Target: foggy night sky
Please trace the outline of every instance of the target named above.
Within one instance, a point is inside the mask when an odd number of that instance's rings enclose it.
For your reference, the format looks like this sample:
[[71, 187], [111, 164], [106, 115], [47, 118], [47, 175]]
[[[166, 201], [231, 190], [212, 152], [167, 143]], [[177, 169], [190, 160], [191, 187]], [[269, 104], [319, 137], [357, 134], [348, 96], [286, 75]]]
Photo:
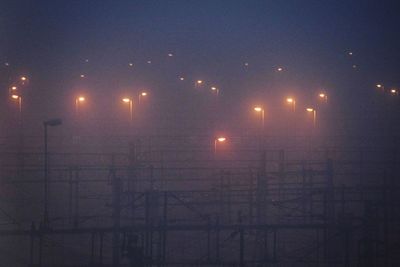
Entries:
[[[8, 73], [15, 75], [26, 74], [31, 77], [31, 87], [25, 104], [35, 111], [31, 118], [41, 119], [65, 112], [69, 99], [80, 90], [97, 97], [105, 106], [111, 95], [118, 97], [130, 87], [148, 88], [158, 100], [173, 101], [179, 90], [193, 91], [192, 81], [200, 79], [212, 82], [222, 88], [225, 106], [235, 103], [246, 106], [252, 98], [272, 95], [277, 98], [292, 92], [303, 95], [303, 100], [320, 88], [325, 88], [345, 107], [351, 107], [355, 95], [363, 100], [358, 103], [369, 103], [374, 84], [381, 82], [398, 87], [399, 54], [398, 11], [395, 1], [176, 1], [26, 1], [14, 0], [0, 2], [0, 34], [1, 86], [7, 86]], [[6, 111], [7, 90], [2, 90], [2, 112]], [[182, 74], [186, 79], [186, 86], [180, 84], [178, 78]], [[274, 69], [281, 66], [286, 70], [278, 75]], [[88, 77], [83, 80], [78, 77], [83, 73]], [[4, 67], [4, 62], [11, 63], [8, 69]], [[173, 53], [174, 57], [168, 58], [167, 53]], [[134, 64], [133, 68], [127, 67], [130, 62]], [[244, 67], [245, 62], [249, 62], [249, 68]], [[350, 50], [354, 56], [347, 55]]]

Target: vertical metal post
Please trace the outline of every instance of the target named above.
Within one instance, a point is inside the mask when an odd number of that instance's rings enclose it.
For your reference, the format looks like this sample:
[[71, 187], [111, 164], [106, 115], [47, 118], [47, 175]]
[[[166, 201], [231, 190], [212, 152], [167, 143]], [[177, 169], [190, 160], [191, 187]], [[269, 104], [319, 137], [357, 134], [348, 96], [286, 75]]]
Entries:
[[30, 263], [29, 267], [33, 267], [34, 263], [33, 264], [34, 260], [34, 246], [35, 230], [35, 225], [32, 221], [31, 227], [30, 238]]
[[113, 197], [113, 237], [112, 241], [113, 245], [113, 252], [112, 256], [113, 260], [113, 267], [118, 267], [120, 262], [120, 226], [121, 204], [121, 180], [117, 177], [116, 176], [114, 166], [112, 166], [111, 173], [112, 177]]
[[49, 222], [48, 213], [48, 145], [47, 140], [48, 142], [47, 129], [47, 125], [48, 124], [44, 123], [44, 214], [43, 223], [45, 227], [47, 227]]
[[76, 167], [75, 174], [75, 204], [74, 221], [74, 226], [75, 228], [79, 227], [79, 179], [80, 181], [79, 175], [79, 171], [78, 167]]

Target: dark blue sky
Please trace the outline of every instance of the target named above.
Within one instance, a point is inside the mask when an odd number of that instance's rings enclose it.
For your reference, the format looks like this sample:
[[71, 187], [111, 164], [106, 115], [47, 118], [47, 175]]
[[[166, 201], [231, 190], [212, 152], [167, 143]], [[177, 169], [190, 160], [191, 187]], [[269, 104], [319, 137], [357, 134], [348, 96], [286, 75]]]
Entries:
[[[49, 102], [37, 109], [47, 114], [51, 110], [61, 107], [62, 97], [69, 96], [82, 88], [108, 101], [106, 96], [132, 86], [151, 88], [159, 97], [175, 96], [180, 85], [177, 79], [181, 74], [191, 81], [199, 78], [218, 84], [223, 90], [227, 104], [243, 100], [241, 104], [247, 103], [245, 99], [266, 96], [280, 97], [289, 92], [302, 93], [304, 100], [318, 88], [327, 88], [342, 101], [360, 93], [367, 98], [377, 81], [397, 86], [399, 65], [398, 9], [394, 1], [202, 1], [49, 1], [39, 0], [25, 1], [2, 1], [0, 12], [0, 59], [11, 64], [7, 71], [2, 65], [2, 79], [4, 85], [7, 74], [26, 73], [32, 77], [31, 105], [36, 106], [44, 96]], [[277, 74], [275, 70], [279, 66], [286, 68], [283, 74]], [[84, 82], [78, 77], [82, 73], [88, 76]], [[129, 62], [135, 63], [133, 70], [127, 66]], [[166, 56], [171, 52], [175, 55], [172, 59]], [[244, 62], [250, 63], [248, 69], [243, 66]], [[353, 56], [347, 55], [348, 51], [353, 51]], [[152, 64], [145, 64], [150, 59]]]

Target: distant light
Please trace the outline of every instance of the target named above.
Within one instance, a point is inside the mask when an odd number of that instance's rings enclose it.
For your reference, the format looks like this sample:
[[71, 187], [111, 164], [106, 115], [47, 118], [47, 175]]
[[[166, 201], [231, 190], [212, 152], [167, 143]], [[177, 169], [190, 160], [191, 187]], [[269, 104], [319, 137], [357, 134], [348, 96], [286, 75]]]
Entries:
[[320, 93], [319, 96], [321, 98], [325, 98], [326, 96], [324, 93]]
[[16, 86], [12, 86], [11, 89], [12, 90], [17, 90], [17, 87]]
[[212, 88], [211, 86], [211, 90], [215, 91], [216, 89], [217, 91], [217, 88], [213, 86]]
[[148, 59], [147, 63], [150, 64], [153, 62], [149, 60]]
[[254, 106], [254, 110], [257, 112], [259, 112], [263, 111], [262, 107], [257, 106], [255, 108]]
[[354, 53], [350, 51], [349, 50], [348, 55], [352, 56], [353, 54]]
[[15, 99], [19, 99], [20, 96], [18, 95], [13, 94], [12, 96], [11, 94], [11, 98]]
[[311, 112], [315, 111], [314, 110], [313, 108], [306, 108], [306, 111]]
[[131, 101], [131, 99], [129, 98], [123, 98], [122, 101], [126, 103], [132, 102]]
[[89, 62], [89, 59], [86, 59], [85, 62]]
[[85, 75], [83, 74], [80, 75], [81, 78], [85, 78]]
[[294, 99], [292, 98], [288, 98], [285, 100], [289, 103], [293, 103], [294, 101]]
[[6, 62], [3, 64], [8, 67], [10, 65], [8, 64], [10, 63]]
[[397, 90], [396, 89], [392, 89], [389, 91], [393, 94], [397, 94]]
[[168, 57], [173, 57], [173, 55], [174, 54], [170, 53], [169, 52]]
[[178, 78], [182, 81], [184, 81], [184, 77], [182, 77]]
[[197, 80], [196, 84], [197, 83], [199, 85], [200, 85], [204, 82], [201, 80]]
[[283, 68], [282, 67], [278, 67], [277, 70], [278, 72], [282, 72], [283, 70]]
[[383, 85], [381, 84], [377, 84], [376, 87], [379, 88], [383, 88]]
[[129, 63], [129, 66], [132, 67], [133, 67], [133, 63]]
[[244, 65], [245, 66], [247, 66], [245, 67], [249, 66], [249, 63], [245, 62]]
[[85, 101], [85, 97], [81, 96], [76, 99], [80, 102], [84, 102]]
[[356, 69], [358, 66], [354, 64], [352, 67], [354, 69]]
[[222, 142], [226, 141], [226, 138], [224, 137], [218, 137], [217, 140], [218, 142]]
[[147, 92], [143, 92], [142, 91], [141, 96], [147, 96]]
[[21, 81], [26, 81], [27, 79], [27, 77], [23, 76], [19, 79], [21, 79]]

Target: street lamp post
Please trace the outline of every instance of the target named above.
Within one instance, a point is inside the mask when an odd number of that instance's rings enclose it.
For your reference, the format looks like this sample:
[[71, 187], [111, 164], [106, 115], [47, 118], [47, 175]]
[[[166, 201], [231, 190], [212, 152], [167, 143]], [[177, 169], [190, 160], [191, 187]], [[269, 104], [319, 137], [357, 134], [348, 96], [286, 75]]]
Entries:
[[44, 128], [44, 215], [43, 222], [45, 227], [49, 226], [48, 202], [49, 183], [48, 178], [48, 172], [49, 174], [48, 167], [48, 126], [57, 126], [62, 124], [62, 120], [60, 119], [52, 119], [43, 122]]
[[14, 94], [10, 96], [12, 97], [11, 98], [18, 101], [19, 109], [20, 117], [22, 113], [22, 96], [20, 95]]
[[326, 93], [320, 93], [319, 96], [319, 98], [326, 102], [327, 104], [328, 100], [328, 97]]
[[292, 106], [293, 112], [295, 112], [296, 108], [296, 102], [294, 98], [289, 97], [289, 98], [286, 99], [286, 102]]
[[306, 111], [313, 114], [313, 126], [315, 129], [316, 123], [316, 110], [313, 108], [306, 108]]
[[128, 103], [129, 105], [130, 119], [131, 124], [133, 120], [133, 106], [132, 99], [128, 98], [124, 98], [122, 100], [124, 103]]
[[84, 96], [80, 96], [76, 98], [75, 101], [75, 110], [77, 117], [79, 114], [79, 107], [80, 103], [82, 103], [86, 100]]
[[219, 96], [219, 88], [218, 88], [214, 86], [213, 87], [212, 85], [211, 90], [216, 93], [217, 97]]
[[215, 157], [217, 153], [217, 145], [218, 143], [222, 143], [226, 141], [226, 138], [221, 136], [221, 137], [216, 138], [214, 141], [214, 153]]
[[148, 94], [148, 93], [144, 91], [140, 93], [138, 97], [138, 102], [140, 106], [141, 100], [142, 97], [146, 97]]
[[254, 107], [254, 111], [255, 111], [261, 114], [261, 118], [262, 128], [264, 131], [265, 123], [265, 112], [263, 108], [259, 106], [255, 106], [257, 107]]

